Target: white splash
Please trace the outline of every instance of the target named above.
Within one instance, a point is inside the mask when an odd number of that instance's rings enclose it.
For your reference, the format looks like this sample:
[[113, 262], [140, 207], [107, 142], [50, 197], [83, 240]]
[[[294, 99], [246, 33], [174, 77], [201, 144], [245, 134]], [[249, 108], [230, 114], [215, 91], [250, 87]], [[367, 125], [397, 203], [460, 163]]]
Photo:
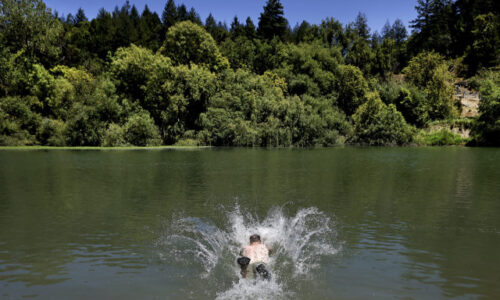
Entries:
[[[208, 281], [208, 285], [225, 288], [215, 291], [217, 299], [281, 299], [290, 297], [293, 293], [294, 281], [300, 279], [311, 279], [315, 276], [311, 271], [319, 267], [320, 260], [324, 257], [334, 255], [339, 251], [336, 241], [336, 233], [333, 220], [316, 208], [299, 209], [294, 216], [288, 217], [282, 207], [273, 208], [269, 211], [267, 216], [261, 221], [250, 213], [242, 213], [238, 205], [232, 210], [226, 213], [222, 210], [224, 228], [216, 227], [213, 222], [196, 218], [177, 218], [168, 226], [167, 236], [161, 239], [162, 254], [175, 261], [198, 265], [203, 271], [201, 277]], [[240, 278], [238, 267], [236, 261], [241, 249], [248, 244], [248, 239], [251, 234], [259, 234], [263, 242], [272, 249], [271, 258], [268, 266], [272, 276], [271, 281], [253, 281]], [[231, 286], [219, 282], [231, 283]]]

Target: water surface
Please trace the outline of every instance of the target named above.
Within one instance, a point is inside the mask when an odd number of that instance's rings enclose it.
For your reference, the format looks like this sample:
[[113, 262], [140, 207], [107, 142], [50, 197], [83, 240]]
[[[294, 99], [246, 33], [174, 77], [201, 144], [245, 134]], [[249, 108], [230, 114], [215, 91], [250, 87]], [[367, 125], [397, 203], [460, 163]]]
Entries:
[[[224, 149], [140, 151], [0, 151], [0, 299], [17, 299], [25, 297], [41, 299], [280, 299], [352, 299], [493, 298], [500, 294], [500, 255], [500, 149], [451, 148], [355, 148], [302, 150]], [[257, 231], [275, 251], [271, 264], [273, 279], [269, 282], [250, 283], [239, 279], [235, 260], [248, 235]]]

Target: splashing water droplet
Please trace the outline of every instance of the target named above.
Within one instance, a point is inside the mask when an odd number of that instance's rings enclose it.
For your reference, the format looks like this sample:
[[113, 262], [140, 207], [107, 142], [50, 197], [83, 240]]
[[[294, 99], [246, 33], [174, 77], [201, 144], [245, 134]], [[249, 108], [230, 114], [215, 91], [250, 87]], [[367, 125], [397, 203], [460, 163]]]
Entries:
[[[287, 216], [283, 207], [278, 207], [271, 209], [262, 221], [250, 213], [242, 213], [240, 208], [237, 204], [234, 209], [228, 211], [222, 210], [226, 225], [219, 228], [212, 221], [197, 218], [187, 217], [174, 218], [173, 222], [169, 225], [164, 236], [159, 241], [161, 255], [166, 261], [198, 266], [202, 279], [207, 281], [208, 286], [219, 288], [215, 292], [217, 299], [274, 299], [287, 298], [293, 294], [293, 288], [297, 280], [312, 280], [314, 276], [313, 270], [319, 267], [322, 257], [336, 255], [341, 248], [336, 240], [335, 225], [331, 218], [316, 208], [307, 208], [298, 210], [294, 216]], [[253, 234], [259, 234], [263, 242], [271, 248], [271, 257], [268, 266], [273, 278], [269, 281], [257, 281], [241, 279], [236, 261], [241, 249], [248, 244], [248, 237]]]

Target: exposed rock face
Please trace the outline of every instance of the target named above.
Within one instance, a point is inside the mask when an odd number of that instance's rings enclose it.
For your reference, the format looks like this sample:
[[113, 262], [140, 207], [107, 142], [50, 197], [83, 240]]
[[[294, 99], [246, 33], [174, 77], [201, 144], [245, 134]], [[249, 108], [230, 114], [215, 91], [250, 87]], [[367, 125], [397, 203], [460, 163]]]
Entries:
[[[460, 118], [469, 118], [478, 116], [479, 112], [480, 94], [467, 88], [467, 84], [463, 82], [459, 82], [455, 84], [455, 98], [459, 100], [461, 104], [462, 109]], [[462, 122], [444, 121], [436, 124], [430, 125], [427, 129], [428, 132], [431, 133], [437, 132], [445, 129], [449, 130], [455, 134], [459, 135], [463, 138], [466, 139], [470, 137], [471, 127], [471, 123], [467, 122]]]
[[479, 107], [480, 97], [478, 92], [475, 92], [468, 89], [463, 85], [459, 83], [455, 87], [456, 92], [455, 97], [459, 99], [462, 105], [462, 109], [461, 116], [462, 118], [469, 117], [474, 117], [479, 115]]

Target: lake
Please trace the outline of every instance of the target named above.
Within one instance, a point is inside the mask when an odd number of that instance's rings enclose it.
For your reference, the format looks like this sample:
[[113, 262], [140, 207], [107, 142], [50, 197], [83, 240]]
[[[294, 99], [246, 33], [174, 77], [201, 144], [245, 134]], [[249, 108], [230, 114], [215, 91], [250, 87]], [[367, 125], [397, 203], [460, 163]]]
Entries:
[[[0, 299], [72, 299], [377, 299], [496, 298], [500, 293], [500, 149], [480, 149], [457, 147], [436, 148], [246, 149], [138, 150], [125, 151], [0, 150]], [[272, 273], [271, 281], [240, 280], [236, 259], [251, 233], [259, 233], [274, 252], [269, 267]]]

